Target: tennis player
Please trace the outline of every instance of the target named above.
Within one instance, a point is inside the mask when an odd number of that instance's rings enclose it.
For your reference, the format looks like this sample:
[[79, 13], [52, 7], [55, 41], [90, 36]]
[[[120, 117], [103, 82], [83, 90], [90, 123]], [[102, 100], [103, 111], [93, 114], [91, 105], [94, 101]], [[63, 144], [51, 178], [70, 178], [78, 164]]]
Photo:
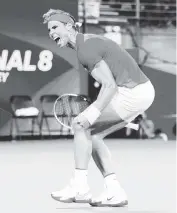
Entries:
[[[74, 143], [75, 169], [73, 177], [69, 185], [61, 191], [52, 192], [52, 198], [62, 202], [78, 202], [89, 203], [93, 206], [103, 206], [120, 207], [128, 204], [128, 198], [123, 188], [117, 178], [112, 167], [111, 157], [108, 149], [103, 140], [104, 137], [117, 130], [129, 125], [132, 120], [150, 107], [153, 102], [155, 94], [154, 88], [147, 76], [141, 70], [133, 58], [123, 49], [113, 41], [99, 35], [85, 34], [79, 33], [78, 23], [70, 14], [63, 11], [50, 9], [43, 17], [45, 22], [48, 26], [49, 35], [51, 39], [55, 41], [59, 48], [69, 47], [76, 51], [79, 63], [84, 67], [95, 80], [101, 84], [101, 88], [97, 98], [87, 109], [76, 117], [73, 123], [74, 133]], [[99, 198], [92, 198], [87, 180], [88, 166], [91, 156], [102, 174], [105, 182], [105, 189]]]

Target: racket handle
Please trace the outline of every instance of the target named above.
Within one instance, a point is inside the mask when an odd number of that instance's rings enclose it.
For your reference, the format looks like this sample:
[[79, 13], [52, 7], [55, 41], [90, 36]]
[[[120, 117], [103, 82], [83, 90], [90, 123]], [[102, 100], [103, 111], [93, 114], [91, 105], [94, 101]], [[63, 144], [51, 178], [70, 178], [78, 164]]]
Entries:
[[130, 128], [136, 130], [140, 129], [139, 128], [139, 124], [129, 123], [124, 127]]

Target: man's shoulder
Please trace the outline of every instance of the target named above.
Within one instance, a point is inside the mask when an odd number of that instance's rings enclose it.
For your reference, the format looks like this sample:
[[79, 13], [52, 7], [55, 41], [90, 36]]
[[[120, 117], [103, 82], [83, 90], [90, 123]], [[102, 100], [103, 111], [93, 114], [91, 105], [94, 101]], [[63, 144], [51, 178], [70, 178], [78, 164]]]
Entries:
[[104, 41], [102, 42], [109, 40], [107, 38], [101, 35], [93, 34], [83, 34], [84, 36], [84, 42], [86, 43], [90, 42], [89, 43], [93, 41], [93, 42], [96, 41]]
[[[107, 42], [107, 38], [104, 37], [104, 36], [92, 34], [84, 34], [84, 41], [80, 47], [82, 48], [80, 50], [84, 51], [85, 53], [86, 54], [91, 54], [89, 53], [93, 54], [93, 50], [95, 54], [96, 53], [102, 54], [102, 53], [107, 51], [108, 42], [107, 44], [106, 40]], [[87, 50], [86, 53], [85, 50], [86, 50]]]
[[79, 54], [88, 55], [93, 54], [93, 52], [94, 50], [94, 53], [99, 52], [100, 52], [104, 51], [105, 47], [105, 38], [102, 36], [97, 35], [93, 34], [82, 34], [78, 40], [79, 47], [78, 50]]

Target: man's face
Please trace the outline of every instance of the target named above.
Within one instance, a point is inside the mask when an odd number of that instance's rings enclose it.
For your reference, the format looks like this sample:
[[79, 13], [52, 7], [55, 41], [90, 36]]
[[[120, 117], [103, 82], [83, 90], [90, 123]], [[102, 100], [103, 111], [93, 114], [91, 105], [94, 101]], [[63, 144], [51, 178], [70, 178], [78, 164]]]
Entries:
[[48, 29], [50, 38], [56, 42], [59, 47], [63, 47], [67, 45], [69, 41], [69, 36], [70, 34], [68, 30], [68, 25], [65, 25], [65, 24], [58, 21], [49, 21], [48, 24]]

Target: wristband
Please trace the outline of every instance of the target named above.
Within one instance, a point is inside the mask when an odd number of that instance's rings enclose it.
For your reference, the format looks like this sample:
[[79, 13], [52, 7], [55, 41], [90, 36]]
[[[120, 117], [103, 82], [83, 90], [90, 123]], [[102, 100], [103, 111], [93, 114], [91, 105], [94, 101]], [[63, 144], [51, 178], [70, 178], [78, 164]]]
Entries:
[[95, 104], [91, 104], [88, 108], [81, 113], [81, 115], [82, 115], [88, 120], [91, 125], [96, 121], [101, 114], [101, 112], [93, 105]]

